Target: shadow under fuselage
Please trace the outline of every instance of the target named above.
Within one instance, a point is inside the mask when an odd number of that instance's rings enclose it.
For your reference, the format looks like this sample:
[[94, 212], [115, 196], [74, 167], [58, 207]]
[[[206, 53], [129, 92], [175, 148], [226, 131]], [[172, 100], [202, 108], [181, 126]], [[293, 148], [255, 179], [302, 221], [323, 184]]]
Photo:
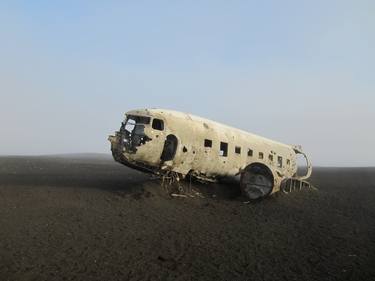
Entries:
[[[156, 187], [161, 186], [161, 182], [154, 178], [148, 174], [137, 171], [115, 162], [112, 158], [81, 157], [72, 155], [68, 157], [51, 156], [32, 157], [22, 156], [0, 157], [0, 186], [10, 186], [15, 187], [19, 186], [65, 188], [90, 188], [113, 192], [129, 193], [138, 192], [147, 186], [152, 184]], [[240, 195], [239, 182], [237, 178], [227, 178], [217, 183], [201, 183], [193, 180], [187, 179], [178, 183], [185, 191], [191, 188], [196, 189], [206, 197], [213, 197], [225, 199], [234, 199]]]

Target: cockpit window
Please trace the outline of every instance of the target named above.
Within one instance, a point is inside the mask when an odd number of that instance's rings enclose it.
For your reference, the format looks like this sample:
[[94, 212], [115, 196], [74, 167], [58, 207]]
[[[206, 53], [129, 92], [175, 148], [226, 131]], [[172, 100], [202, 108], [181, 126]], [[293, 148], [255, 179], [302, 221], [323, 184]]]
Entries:
[[136, 153], [138, 147], [142, 145], [151, 140], [145, 133], [145, 126], [150, 124], [152, 118], [148, 117], [140, 116], [128, 115], [126, 121], [122, 123], [122, 128], [121, 126], [120, 132], [122, 133], [124, 146], [127, 152], [132, 153]]
[[136, 122], [134, 119], [128, 118], [125, 125], [125, 130], [130, 133], [133, 132], [134, 128], [135, 128]]
[[144, 116], [140, 116], [128, 115], [128, 119], [134, 120], [137, 124], [142, 124], [146, 125], [150, 124], [151, 118], [149, 117]]
[[137, 126], [140, 125], [146, 125], [150, 124], [151, 118], [149, 117], [140, 116], [128, 115], [126, 121], [125, 126], [125, 130], [130, 133], [132, 133]]

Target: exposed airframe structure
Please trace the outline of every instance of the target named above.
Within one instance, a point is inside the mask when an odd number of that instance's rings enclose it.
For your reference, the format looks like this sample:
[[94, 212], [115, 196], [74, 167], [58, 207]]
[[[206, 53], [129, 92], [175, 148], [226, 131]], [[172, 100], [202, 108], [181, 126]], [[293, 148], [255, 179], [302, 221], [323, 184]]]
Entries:
[[[179, 179], [188, 176], [205, 181], [215, 181], [227, 177], [241, 175], [240, 185], [243, 192], [249, 199], [260, 199], [283, 189], [290, 189], [296, 186], [310, 185], [305, 180], [309, 178], [312, 172], [312, 165], [300, 146], [293, 146], [284, 144], [209, 120], [189, 114], [163, 109], [141, 109], [127, 112], [120, 129], [115, 135], [109, 137], [113, 156], [116, 161], [132, 168], [162, 176], [173, 175]], [[297, 154], [301, 154], [305, 157], [307, 164], [307, 173], [303, 176], [297, 176]]]

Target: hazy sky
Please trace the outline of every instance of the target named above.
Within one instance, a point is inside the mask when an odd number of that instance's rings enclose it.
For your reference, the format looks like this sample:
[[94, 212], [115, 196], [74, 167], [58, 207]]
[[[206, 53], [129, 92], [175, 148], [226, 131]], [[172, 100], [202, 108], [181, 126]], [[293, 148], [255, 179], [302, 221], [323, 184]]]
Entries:
[[285, 143], [302, 144], [315, 165], [375, 165], [375, 1], [333, 1], [327, 0], [299, 1], [118, 1], [18, 1], [0, 1], [0, 154], [38, 154], [86, 152], [110, 152], [106, 136], [117, 130], [125, 112], [133, 108], [158, 107], [180, 110], [223, 122]]

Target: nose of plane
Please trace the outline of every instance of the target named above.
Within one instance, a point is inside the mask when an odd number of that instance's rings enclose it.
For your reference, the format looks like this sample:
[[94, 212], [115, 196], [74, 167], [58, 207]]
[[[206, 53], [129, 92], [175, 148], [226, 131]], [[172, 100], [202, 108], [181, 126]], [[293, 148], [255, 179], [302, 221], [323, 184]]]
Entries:
[[108, 138], [108, 140], [111, 144], [111, 148], [112, 154], [114, 158], [117, 162], [120, 162], [127, 161], [127, 160], [123, 152], [124, 152], [124, 144], [123, 139], [120, 135], [116, 134], [117, 135], [110, 135]]
[[117, 137], [112, 135], [110, 135], [109, 137], [108, 135], [108, 140], [111, 144], [117, 141]]

